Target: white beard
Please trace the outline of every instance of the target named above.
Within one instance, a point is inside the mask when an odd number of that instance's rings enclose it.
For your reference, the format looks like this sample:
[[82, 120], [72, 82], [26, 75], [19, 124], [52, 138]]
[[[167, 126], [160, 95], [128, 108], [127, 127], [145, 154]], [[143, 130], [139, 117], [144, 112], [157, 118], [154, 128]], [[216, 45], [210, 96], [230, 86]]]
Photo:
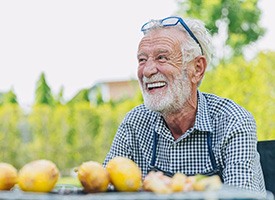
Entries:
[[166, 92], [161, 92], [153, 94], [148, 94], [144, 84], [142, 87], [142, 90], [144, 101], [145, 106], [150, 109], [154, 111], [159, 112], [164, 115], [165, 115], [176, 112], [183, 108], [184, 104], [188, 99], [190, 96], [191, 90], [191, 86], [186, 73], [183, 70], [182, 75], [178, 75], [175, 79], [173, 83], [168, 82], [166, 78], [161, 74], [157, 74], [149, 78], [144, 77], [142, 82], [155, 81], [164, 81], [168, 83], [167, 90], [164, 91]]

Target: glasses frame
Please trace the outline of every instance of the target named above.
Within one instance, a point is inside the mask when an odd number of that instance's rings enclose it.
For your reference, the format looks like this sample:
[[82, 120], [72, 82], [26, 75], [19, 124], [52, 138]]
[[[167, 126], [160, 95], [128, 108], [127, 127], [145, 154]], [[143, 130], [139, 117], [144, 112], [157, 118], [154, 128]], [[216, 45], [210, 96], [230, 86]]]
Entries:
[[[170, 16], [172, 17], [167, 17], [163, 19], [157, 21], [164, 27], [171, 26], [175, 26], [179, 23], [181, 24], [193, 40], [199, 45], [202, 55], [203, 55], [203, 51], [202, 47], [200, 43], [196, 37], [188, 26], [184, 21], [182, 18], [175, 16]], [[145, 32], [151, 29], [153, 27], [151, 26], [147, 28], [145, 27], [149, 24], [153, 22], [151, 21], [150, 21], [146, 23], [141, 27], [141, 31], [144, 32]], [[174, 23], [166, 23], [164, 22], [168, 20], [169, 19], [176, 19], [178, 20]]]

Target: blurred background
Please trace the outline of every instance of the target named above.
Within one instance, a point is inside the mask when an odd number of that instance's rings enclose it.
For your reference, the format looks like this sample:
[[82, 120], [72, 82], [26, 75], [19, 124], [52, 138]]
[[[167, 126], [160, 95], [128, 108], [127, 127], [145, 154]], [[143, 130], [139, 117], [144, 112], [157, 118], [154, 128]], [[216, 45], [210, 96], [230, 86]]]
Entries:
[[172, 15], [178, 15], [185, 18], [192, 17], [202, 19], [213, 36], [215, 51], [213, 61], [209, 66], [200, 90], [233, 99], [253, 114], [258, 125], [258, 140], [268, 140], [275, 139], [275, 29], [273, 21], [275, 16], [273, 9], [275, 2], [264, 0], [222, 0], [211, 1], [191, 0], [132, 0], [101, 1], [77, 0], [0, 0], [0, 117], [0, 161], [8, 162], [19, 168], [28, 161], [44, 158], [54, 161], [61, 170], [63, 175], [69, 175], [72, 168], [88, 160], [103, 161], [119, 124], [128, 110], [143, 102], [136, 78], [137, 61], [136, 57], [137, 45], [142, 36], [140, 28], [147, 20], [163, 18]]

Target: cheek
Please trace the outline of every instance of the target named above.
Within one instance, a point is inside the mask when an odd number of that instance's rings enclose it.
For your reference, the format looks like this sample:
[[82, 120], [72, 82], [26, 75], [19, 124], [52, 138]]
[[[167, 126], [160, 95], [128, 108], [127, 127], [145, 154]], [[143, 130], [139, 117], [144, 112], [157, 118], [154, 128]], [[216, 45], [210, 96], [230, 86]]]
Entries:
[[143, 74], [143, 67], [138, 67], [137, 72], [138, 79], [142, 80]]
[[169, 64], [172, 66], [174, 66], [174, 67], [179, 69], [182, 68], [182, 64], [183, 65], [181, 53], [180, 53], [173, 55], [173, 57], [169, 60]]
[[174, 70], [179, 70], [183, 67], [182, 66], [181, 62], [172, 62], [172, 61], [168, 63], [170, 67], [171, 66], [173, 69]]

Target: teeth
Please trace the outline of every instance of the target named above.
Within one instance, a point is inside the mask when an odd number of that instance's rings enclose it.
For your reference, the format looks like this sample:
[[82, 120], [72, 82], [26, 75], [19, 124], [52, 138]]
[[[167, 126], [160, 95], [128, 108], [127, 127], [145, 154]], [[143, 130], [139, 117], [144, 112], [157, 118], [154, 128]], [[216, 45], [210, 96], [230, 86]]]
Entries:
[[147, 84], [148, 89], [150, 89], [162, 87], [166, 85], [166, 83], [164, 82], [154, 82], [156, 83], [151, 83]]

